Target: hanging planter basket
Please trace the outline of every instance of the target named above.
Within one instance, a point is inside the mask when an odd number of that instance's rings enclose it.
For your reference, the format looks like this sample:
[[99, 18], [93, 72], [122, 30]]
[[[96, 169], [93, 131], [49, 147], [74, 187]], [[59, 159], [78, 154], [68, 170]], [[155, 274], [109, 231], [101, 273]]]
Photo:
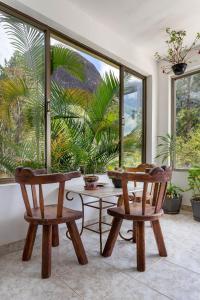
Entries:
[[172, 69], [175, 75], [181, 75], [185, 73], [187, 66], [187, 64], [185, 63], [179, 63], [174, 65], [173, 64]]
[[197, 32], [197, 33], [193, 41], [190, 46], [185, 45], [184, 40], [185, 42], [186, 32], [185, 30], [173, 30], [170, 28], [166, 28], [166, 33], [168, 37], [166, 41], [165, 40], [167, 47], [167, 53], [165, 56], [161, 56], [158, 52], [155, 53], [155, 57], [158, 62], [162, 61], [161, 70], [162, 68], [163, 73], [168, 74], [170, 74], [173, 69], [174, 74], [177, 75], [181, 75], [185, 72], [187, 67], [187, 63], [188, 63], [192, 62], [190, 60], [192, 56], [196, 54], [200, 54], [200, 50], [197, 51], [196, 46], [198, 42], [199, 44], [200, 38], [200, 32]]

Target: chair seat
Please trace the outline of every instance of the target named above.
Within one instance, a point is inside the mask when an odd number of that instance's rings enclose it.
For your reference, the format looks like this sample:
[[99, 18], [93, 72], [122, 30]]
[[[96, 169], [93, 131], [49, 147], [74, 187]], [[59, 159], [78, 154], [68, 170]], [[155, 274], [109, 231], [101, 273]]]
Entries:
[[24, 217], [26, 221], [30, 222], [34, 224], [44, 225], [57, 224], [65, 223], [77, 220], [78, 219], [82, 218], [83, 214], [81, 211], [78, 211], [63, 207], [62, 213], [62, 217], [58, 218], [57, 215], [57, 205], [48, 205], [44, 207], [44, 218], [41, 217], [41, 215], [40, 208], [33, 208], [31, 209], [32, 213], [32, 216], [28, 216], [26, 212], [24, 216]]
[[145, 215], [142, 215], [142, 210], [141, 203], [134, 202], [129, 204], [130, 210], [130, 214], [125, 214], [124, 206], [117, 207], [111, 208], [107, 210], [108, 214], [114, 217], [128, 220], [139, 221], [152, 221], [158, 219], [162, 214], [163, 216], [163, 212], [162, 208], [158, 213], [155, 213], [155, 207], [149, 204], [146, 204], [146, 211]]

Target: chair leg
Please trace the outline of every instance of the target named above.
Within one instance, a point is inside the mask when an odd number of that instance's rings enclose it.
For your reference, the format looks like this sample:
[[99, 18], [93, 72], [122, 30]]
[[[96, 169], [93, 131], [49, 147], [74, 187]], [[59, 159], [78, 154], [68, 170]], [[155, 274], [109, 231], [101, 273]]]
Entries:
[[132, 242], [135, 243], [136, 243], [136, 225], [134, 221], [133, 222], [133, 227], [132, 231], [133, 229]]
[[26, 241], [24, 247], [22, 258], [23, 261], [27, 261], [31, 259], [32, 252], [34, 244], [37, 231], [38, 225], [35, 225], [30, 223], [29, 226], [26, 238]]
[[42, 246], [42, 278], [49, 278], [51, 275], [51, 256], [52, 238], [52, 226], [50, 225], [43, 225], [43, 229]]
[[59, 246], [59, 229], [58, 225], [52, 225], [52, 246], [55, 247]]
[[167, 257], [167, 253], [164, 241], [162, 232], [159, 220], [156, 220], [151, 222], [154, 234], [158, 249], [159, 253], [160, 256], [163, 257]]
[[137, 270], [141, 272], [145, 271], [145, 230], [144, 221], [141, 221], [136, 223], [136, 236], [137, 254]]
[[117, 218], [113, 218], [111, 230], [110, 230], [106, 243], [103, 251], [102, 256], [107, 257], [111, 256], [112, 252], [118, 236], [122, 223], [122, 219]]
[[88, 263], [88, 262], [84, 247], [82, 243], [80, 235], [76, 225], [75, 221], [74, 221], [66, 224], [72, 241], [74, 248], [76, 254], [79, 262], [79, 264], [84, 265]]

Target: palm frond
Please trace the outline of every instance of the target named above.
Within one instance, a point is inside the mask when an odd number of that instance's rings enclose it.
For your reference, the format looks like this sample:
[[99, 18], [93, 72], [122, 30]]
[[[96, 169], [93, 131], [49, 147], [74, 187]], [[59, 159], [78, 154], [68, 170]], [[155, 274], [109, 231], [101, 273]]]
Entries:
[[25, 61], [27, 72], [31, 73], [32, 77], [35, 77], [42, 81], [44, 70], [44, 57], [45, 53], [44, 48], [44, 33], [36, 28], [24, 22], [19, 19], [9, 15], [5, 15], [1, 17], [1, 20], [5, 31], [8, 36], [11, 43], [16, 50], [23, 54]]
[[79, 56], [75, 51], [68, 49], [65, 47], [60, 45], [56, 45], [51, 47], [51, 66], [52, 72], [60, 67], [64, 68], [70, 74], [81, 81], [84, 81], [85, 77], [85, 73], [84, 64], [80, 57]]

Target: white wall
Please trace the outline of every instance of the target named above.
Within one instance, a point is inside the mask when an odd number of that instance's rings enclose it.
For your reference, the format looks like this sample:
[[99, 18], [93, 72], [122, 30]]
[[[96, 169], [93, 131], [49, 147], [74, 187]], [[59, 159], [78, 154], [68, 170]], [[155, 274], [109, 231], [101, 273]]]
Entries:
[[[170, 134], [171, 130], [171, 77], [175, 75], [173, 74], [168, 74], [170, 75], [163, 74], [161, 70], [161, 66], [164, 64], [162, 62], [158, 64], [158, 127], [158, 135], [165, 135], [168, 131]], [[173, 173], [173, 182], [183, 188], [187, 188], [187, 172], [181, 171], [177, 171]], [[199, 55], [197, 50], [193, 50], [193, 57], [191, 58], [191, 62], [188, 66], [186, 72], [190, 72], [200, 68], [200, 55]], [[191, 197], [191, 193], [186, 191], [183, 195], [183, 204], [186, 205], [191, 205], [190, 201]]]
[[[24, 219], [25, 206], [22, 198], [21, 193], [20, 186], [17, 184], [6, 184], [0, 186], [0, 199], [1, 203], [0, 208], [0, 246], [12, 242], [20, 240], [25, 238], [27, 230], [28, 224]], [[47, 184], [49, 185], [44, 185], [43, 189], [45, 201], [45, 205], [55, 203], [57, 203], [58, 189], [58, 184]], [[70, 208], [77, 210], [81, 210], [81, 202], [80, 198], [77, 194], [71, 193], [69, 195], [70, 198], [74, 197], [72, 201], [67, 201], [65, 198], [64, 206]], [[91, 208], [86, 207], [85, 210], [85, 221], [93, 220], [98, 217], [98, 210]], [[65, 186], [66, 190], [72, 186], [84, 186], [84, 182], [82, 178], [78, 178], [67, 182]], [[110, 181], [107, 176], [101, 174], [100, 179], [101, 182], [108, 182]], [[85, 202], [93, 201], [97, 199], [91, 197], [83, 196]], [[107, 200], [116, 201], [116, 197], [112, 198], [107, 198]], [[30, 194], [30, 190], [31, 189], [27, 188], [28, 194]], [[81, 219], [76, 222], [81, 224]], [[107, 213], [105, 209], [103, 213]], [[60, 226], [66, 226], [64, 224]]]
[[[8, 0], [4, 0], [3, 2], [21, 11], [58, 30], [92, 48], [99, 51], [108, 56], [147, 76], [147, 161], [151, 162], [153, 154], [155, 150], [155, 142], [157, 134], [157, 118], [156, 114], [157, 108], [157, 69], [156, 64], [147, 51], [134, 44], [134, 45], [112, 30], [112, 28], [107, 28], [96, 20], [83, 12], [66, 0], [49, 1], [33, 0], [20, 0], [16, 1]], [[23, 239], [25, 235], [27, 227], [26, 223], [23, 219], [24, 207], [19, 188], [16, 184], [0, 185], [0, 245]], [[45, 190], [49, 202], [55, 199], [56, 193], [55, 186], [49, 186]], [[86, 219], [90, 219], [95, 217], [94, 212], [89, 209]]]

